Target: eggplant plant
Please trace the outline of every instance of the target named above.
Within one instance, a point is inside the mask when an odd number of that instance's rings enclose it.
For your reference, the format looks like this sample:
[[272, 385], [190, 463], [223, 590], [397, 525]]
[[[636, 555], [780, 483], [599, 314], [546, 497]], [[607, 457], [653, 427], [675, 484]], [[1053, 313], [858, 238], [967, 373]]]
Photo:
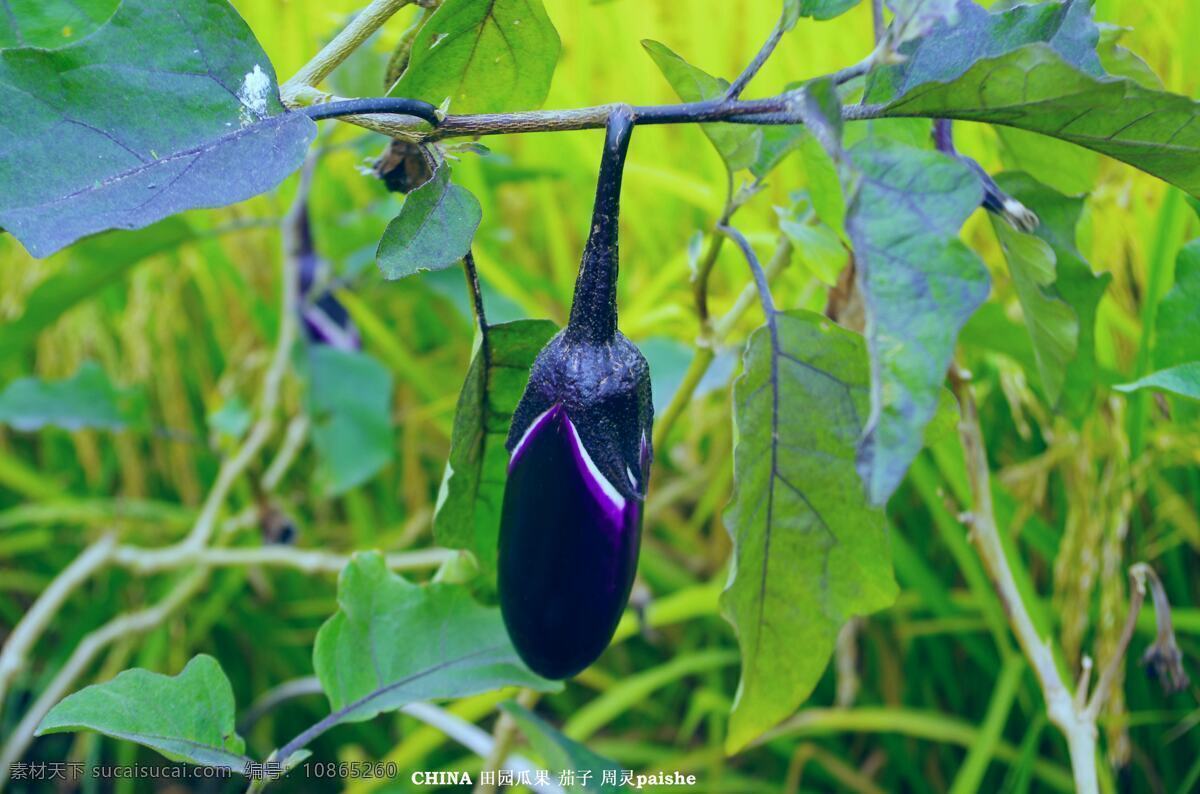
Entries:
[[[1200, 103], [1172, 90], [1119, 39], [1133, 0], [783, 0], [772, 6], [708, 2], [712, 30], [741, 52], [740, 30], [766, 29], [761, 46], [731, 81], [709, 73], [654, 39], [641, 45], [666, 82], [649, 86], [625, 57], [596, 60], [620, 101], [543, 110], [564, 45], [542, 0], [372, 0], [317, 49], [305, 36], [329, 11], [316, 0], [53, 0], [4, 3], [0, 23], [0, 282], [0, 523], [0, 733], [0, 786], [35, 792], [33, 765], [83, 757], [92, 772], [143, 747], [260, 790], [276, 782], [306, 791], [350, 776], [542, 791], [696, 784], [713, 791], [799, 789], [806, 763], [854, 791], [1079, 790], [1189, 790], [1200, 777], [1187, 672], [1196, 632], [1195, 400], [1200, 398], [1200, 243], [1194, 242], [1200, 197]], [[665, 2], [661, 21], [634, 3], [550, 4], [554, 17], [582, 29], [555, 96], [597, 92], [579, 76], [612, 31], [671, 26], [705, 1]], [[581, 234], [589, 193], [561, 142], [604, 131], [590, 226]], [[618, 290], [621, 190], [633, 128], [643, 128], [626, 199], [626, 276]], [[318, 52], [283, 81], [267, 52], [289, 57], [305, 46]], [[1167, 694], [1152, 691], [1127, 663], [1137, 652]], [[587, 745], [603, 729], [637, 741], [609, 741], [607, 759]], [[120, 751], [68, 736], [85, 731], [122, 740]], [[1176, 639], [1170, 602], [1182, 602], [1188, 637]], [[238, 715], [235, 696], [263, 689], [262, 699]], [[671, 89], [671, 101], [641, 104], [633, 98]], [[291, 652], [311, 639], [311, 666]], [[277, 649], [276, 664], [245, 660]]]

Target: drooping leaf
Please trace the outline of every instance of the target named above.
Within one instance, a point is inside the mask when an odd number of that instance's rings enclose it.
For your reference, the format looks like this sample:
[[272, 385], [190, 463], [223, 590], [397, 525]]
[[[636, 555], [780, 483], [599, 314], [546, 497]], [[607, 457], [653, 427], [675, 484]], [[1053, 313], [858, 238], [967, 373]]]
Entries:
[[340, 722], [359, 722], [415, 701], [460, 697], [509, 686], [525, 686], [548, 691], [558, 686], [533, 674], [520, 662], [503, 626], [499, 610], [478, 605], [463, 586], [438, 583], [421, 586], [410, 583], [388, 570], [382, 556], [376, 552], [356, 554], [339, 577], [338, 594], [339, 611], [319, 629], [314, 650], [314, 668]]
[[151, 747], [169, 759], [202, 765], [226, 767], [242, 775], [251, 759], [244, 756], [245, 744], [234, 728], [235, 704], [230, 682], [215, 659], [207, 655], [198, 655], [190, 660], [179, 674], [172, 677], [140, 669], [126, 670], [107, 682], [87, 687], [63, 699], [41, 720], [36, 735], [87, 730]]
[[1131, 383], [1118, 385], [1113, 388], [1119, 391], [1129, 393], [1145, 389], [1161, 391], [1200, 401], [1200, 361], [1193, 361], [1155, 372]]
[[934, 414], [959, 330], [988, 294], [989, 277], [981, 261], [957, 236], [962, 223], [979, 205], [983, 195], [978, 177], [963, 162], [934, 151], [916, 149], [884, 140], [866, 139], [851, 149], [848, 156], [858, 188], [847, 211], [846, 227], [855, 251], [859, 287], [867, 310], [867, 338], [871, 363], [871, 410], [859, 448], [859, 469], [873, 503], [883, 504], [899, 484], [914, 457], [922, 447], [922, 429]]
[[1036, 235], [1015, 230], [1004, 220], [991, 214], [992, 224], [1006, 258], [1036, 358], [1042, 385], [1051, 404], [1057, 403], [1066, 377], [1066, 367], [1077, 351], [1079, 328], [1078, 319], [1072, 307], [1057, 294], [1054, 285], [1056, 278], [1056, 255], [1050, 245]]
[[1167, 368], [1190, 361], [1200, 360], [1200, 240], [1194, 240], [1181, 247], [1176, 259], [1174, 284], [1161, 301], [1157, 313], [1155, 331], [1154, 362], [1158, 368]]
[[317, 344], [309, 350], [309, 409], [313, 419], [313, 440], [320, 457], [317, 477], [323, 492], [328, 495], [339, 494], [366, 481], [390, 461], [393, 455], [393, 437], [391, 417], [392, 376], [384, 365], [366, 353]]
[[15, 47], [37, 47], [47, 49], [58, 48], [84, 37], [99, 27], [112, 15], [121, 0], [5, 0], [0, 13], [0, 49]]
[[916, 13], [922, 21], [934, 23], [928, 35], [918, 37], [899, 47], [902, 62], [876, 68], [869, 74], [866, 102], [889, 103], [927, 84], [952, 81], [963, 75], [979, 61], [1005, 55], [1031, 43], [1043, 42], [1076, 67], [1095, 76], [1103, 74], [1095, 51], [1099, 33], [1091, 17], [1091, 4], [1084, 0], [1050, 1], [990, 13], [970, 0], [892, 0], [889, 5], [903, 1], [906, 13]]
[[[515, 702], [509, 701], [501, 704], [500, 708], [510, 715], [520, 730], [541, 758], [548, 770], [574, 770], [578, 773], [586, 770], [592, 772], [587, 784], [578, 783], [568, 789], [606, 794], [619, 792], [622, 766], [593, 752], [583, 745], [569, 738], [532, 712]], [[615, 777], [616, 783], [605, 781], [605, 772]]]
[[730, 580], [721, 598], [722, 612], [735, 626], [742, 655], [742, 673], [727, 736], [726, 750], [735, 751], [796, 710], [818, 681], [833, 650], [838, 630], [848, 618], [886, 607], [896, 594], [882, 509], [870, 506], [855, 467], [855, 447], [868, 406], [867, 362], [861, 338], [810, 312], [776, 314], [775, 325], [755, 330], [745, 353], [744, 371], [734, 388], [734, 417], [737, 439], [734, 451], [735, 492], [724, 518], [735, 546]]
[[1076, 69], [1047, 44], [1033, 44], [1001, 57], [982, 60], [952, 81], [925, 83], [886, 105], [883, 112], [890, 116], [927, 116], [1002, 124], [1058, 138], [1118, 159], [1196, 195], [1200, 195], [1200, 124], [1193, 123], [1200, 114], [1200, 104], [1186, 97], [1146, 88], [1127, 78], [1097, 77]]
[[843, 240], [847, 240], [844, 226], [846, 205], [844, 193], [837, 164], [817, 140], [811, 136], [806, 136], [799, 146], [807, 177], [808, 191], [817, 217], [828, 226]]
[[133, 391], [121, 392], [114, 388], [101, 368], [94, 363], [89, 362], [82, 365], [71, 378], [55, 381], [43, 381], [32, 377], [22, 378], [12, 382], [0, 393], [0, 424], [7, 424], [20, 431], [34, 431], [46, 426], [54, 426], [68, 430], [76, 430], [85, 428], [120, 429], [136, 419], [141, 405], [138, 394]]
[[[730, 87], [726, 80], [714, 77], [687, 62], [663, 44], [652, 40], [643, 40], [642, 44], [681, 100], [688, 102], [695, 102], [722, 96]], [[753, 125], [722, 123], [700, 124], [702, 130], [713, 144], [731, 172], [750, 167], [755, 164], [763, 138], [763, 130]]]
[[408, 195], [397, 217], [389, 223], [378, 245], [377, 262], [386, 279], [398, 279], [425, 270], [437, 270], [447, 268], [461, 260], [467, 253], [483, 214], [478, 201], [466, 188], [450, 183], [450, 169], [443, 164], [431, 179]]
[[472, 550], [489, 579], [495, 576], [500, 515], [509, 456], [504, 446], [514, 410], [525, 388], [533, 361], [546, 342], [557, 332], [557, 326], [548, 320], [519, 320], [509, 323], [489, 326], [486, 347], [478, 346], [470, 365], [457, 405], [449, 455], [434, 517], [434, 534], [440, 546]]
[[[1003, 173], [995, 177], [999, 187], [1035, 213], [1041, 221], [1034, 234], [1048, 247], [1054, 262], [1054, 279], [1052, 288], [1032, 291], [1028, 283], [1016, 284], [1047, 396], [1062, 409], [1078, 413], [1089, 407], [1097, 382], [1097, 371], [1095, 359], [1095, 321], [1098, 304], [1111, 278], [1109, 274], [1096, 275], [1077, 248], [1076, 231], [1084, 204], [1084, 197], [1064, 195], [1023, 173]], [[1071, 324], [1076, 328], [1074, 350], [1068, 355], [1056, 356], [1054, 350], [1065, 337], [1052, 338], [1056, 320], [1069, 316], [1063, 307], [1070, 309]], [[1020, 235], [1010, 228], [1000, 231], [997, 225], [998, 234]], [[1061, 395], [1050, 384], [1061, 385]], [[1030, 313], [1040, 317], [1031, 324]], [[1032, 294], [1020, 295], [1022, 288]]]
[[420, 30], [414, 41], [409, 66], [388, 95], [420, 99], [439, 105], [448, 97], [454, 113], [489, 113], [535, 109], [543, 103], [547, 95], [560, 50], [559, 37], [540, 0], [445, 0]]
[[167, 4], [148, 0], [125, 0], [111, 18], [92, 35], [57, 50], [22, 48], [0, 51], [0, 199], [0, 226], [14, 234], [34, 256], [45, 256], [89, 234], [111, 228], [139, 228], [186, 209], [229, 205], [273, 188], [300, 165], [317, 128], [307, 116], [283, 111], [272, 66], [241, 17], [223, 0], [181, 0]]
[[0, 326], [0, 360], [21, 355], [35, 342], [39, 333], [58, 319], [64, 312], [122, 278], [134, 267], [153, 255], [174, 249], [194, 236], [194, 229], [182, 218], [174, 216], [137, 231], [116, 231], [96, 236], [73, 247], [64, 267], [34, 288], [25, 300], [23, 313], [13, 322]]

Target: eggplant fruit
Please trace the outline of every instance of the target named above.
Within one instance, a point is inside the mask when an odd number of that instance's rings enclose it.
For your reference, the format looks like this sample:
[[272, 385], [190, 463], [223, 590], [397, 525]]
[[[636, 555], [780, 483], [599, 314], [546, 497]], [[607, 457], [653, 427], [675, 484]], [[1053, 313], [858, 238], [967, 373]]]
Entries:
[[529, 383], [516, 409], [506, 445], [511, 455], [503, 503], [499, 543], [498, 593], [505, 625], [519, 655], [532, 670], [547, 678], [568, 678], [591, 664], [606, 648], [626, 606], [636, 571], [644, 501], [651, 460], [652, 400], [648, 365], [641, 352], [617, 329], [618, 218], [622, 171], [633, 123], [632, 110], [621, 105], [610, 114], [590, 231], [578, 275], [569, 322], [538, 355], [531, 369]]

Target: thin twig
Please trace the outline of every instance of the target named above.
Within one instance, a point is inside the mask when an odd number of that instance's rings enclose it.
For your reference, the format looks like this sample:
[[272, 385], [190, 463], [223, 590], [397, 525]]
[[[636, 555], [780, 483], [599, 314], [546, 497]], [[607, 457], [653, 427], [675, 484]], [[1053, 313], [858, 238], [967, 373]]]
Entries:
[[[354, 107], [366, 108], [357, 114], [331, 116], [383, 134], [413, 142], [428, 142], [457, 137], [579, 130], [605, 127], [610, 114], [617, 105], [606, 105], [560, 110], [526, 111], [509, 113], [448, 115], [432, 130], [425, 121], [409, 116], [370, 111], [369, 98]], [[764, 99], [729, 102], [720, 99], [670, 105], [633, 107], [636, 124], [643, 125], [702, 123], [713, 121], [770, 125], [798, 125], [804, 123], [800, 112], [793, 107], [796, 97], [792, 91]], [[843, 119], [850, 121], [879, 118], [884, 112], [883, 106], [872, 104], [846, 105], [842, 110]]]
[[67, 692], [102, 650], [114, 641], [141, 634], [158, 627], [176, 610], [198, 591], [207, 578], [207, 569], [202, 567], [193, 571], [183, 579], [155, 606], [115, 617], [101, 627], [88, 634], [79, 644], [63, 666], [25, 714], [0, 752], [0, 790], [5, 785], [12, 765], [26, 750], [39, 723]]
[[[739, 295], [733, 306], [714, 324], [711, 343], [697, 349], [680, 385], [676, 390], [671, 401], [655, 422], [653, 443], [656, 448], [661, 448], [675, 423], [690, 403], [693, 395], [715, 358], [715, 346], [720, 344], [732, 331], [743, 315], [758, 298], [757, 285], [752, 283], [747, 285]], [[787, 237], [781, 235], [774, 253], [766, 268], [767, 279], [772, 279], [790, 263], [794, 247]]]
[[727, 225], [720, 225], [718, 230], [733, 240], [741, 250], [747, 261], [752, 273], [762, 306], [764, 314], [769, 324], [773, 323], [776, 310], [766, 274], [749, 242], [742, 233], [735, 228]]
[[1060, 729], [1067, 740], [1077, 794], [1096, 794], [1098, 790], [1096, 763], [1096, 724], [1076, 705], [1070, 689], [1061, 674], [1050, 642], [1041, 636], [1030, 614], [1009, 564], [993, 508], [989, 467], [976, 405], [969, 382], [956, 374], [952, 380], [962, 413], [959, 430], [973, 498], [973, 506], [969, 517], [971, 529], [970, 536], [1002, 602], [1014, 633], [1039, 682], [1050, 721]]
[[[492, 747], [484, 757], [480, 778], [474, 790], [474, 794], [493, 794], [498, 790], [495, 779], [485, 783], [485, 776], [504, 768], [517, 734], [517, 723], [509, 713], [502, 711], [498, 717], [492, 733]], [[517, 696], [517, 703], [527, 709], [531, 709], [537, 701], [539, 693], [525, 687]]]
[[781, 17], [760, 49], [753, 60], [731, 84], [725, 95], [725, 99], [730, 101], [737, 100], [745, 88], [766, 62], [780, 41], [784, 33], [784, 19], [782, 15]]
[[25, 666], [28, 653], [68, 597], [85, 581], [101, 568], [107, 565], [116, 546], [115, 536], [106, 534], [90, 546], [58, 575], [38, 598], [14, 628], [0, 654], [0, 707], [3, 706], [7, 685]]
[[291, 78], [281, 87], [280, 93], [285, 103], [292, 104], [292, 100], [307, 89], [315, 88], [340, 64], [401, 8], [410, 4], [411, 0], [374, 0]]
[[884, 0], [871, 0], [872, 10], [873, 31], [875, 44], [878, 46], [883, 39], [886, 32], [886, 27], [883, 8], [884, 4]]

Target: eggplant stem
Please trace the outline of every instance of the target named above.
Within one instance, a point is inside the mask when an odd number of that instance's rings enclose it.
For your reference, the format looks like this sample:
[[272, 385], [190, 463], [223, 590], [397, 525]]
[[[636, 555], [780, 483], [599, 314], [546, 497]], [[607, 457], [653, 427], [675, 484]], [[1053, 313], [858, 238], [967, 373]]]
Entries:
[[632, 107], [619, 104], [609, 115], [606, 137], [602, 154], [591, 226], [575, 288], [574, 297], [566, 333], [571, 339], [599, 344], [612, 340], [617, 332], [617, 310], [616, 291], [618, 272], [619, 203], [624, 165], [631, 135], [635, 122]]

